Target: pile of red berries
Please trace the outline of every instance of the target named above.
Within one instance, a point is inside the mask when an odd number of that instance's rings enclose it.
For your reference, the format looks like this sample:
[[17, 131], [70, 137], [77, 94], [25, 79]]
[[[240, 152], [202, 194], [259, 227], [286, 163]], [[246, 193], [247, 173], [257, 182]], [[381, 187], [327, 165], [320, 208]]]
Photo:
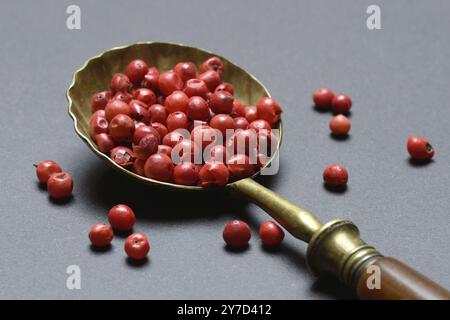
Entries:
[[70, 174], [63, 172], [61, 168], [55, 161], [51, 160], [45, 160], [36, 165], [36, 174], [40, 183], [46, 186], [50, 197], [56, 200], [68, 199], [72, 195], [73, 185], [73, 180]]
[[[233, 220], [227, 223], [223, 231], [223, 238], [228, 247], [235, 248], [241, 248], [247, 246], [249, 241], [251, 237], [251, 231], [247, 223], [243, 221], [239, 220]], [[260, 237], [263, 244], [268, 247], [276, 247], [280, 245], [284, 238], [284, 231], [275, 223], [271, 221], [265, 221], [260, 225], [259, 232]]]
[[148, 67], [147, 63], [139, 59], [131, 61], [126, 68], [125, 73], [118, 73], [113, 76], [110, 83], [110, 90], [96, 93], [92, 97], [92, 115], [90, 121], [90, 135], [101, 151], [110, 155], [111, 159], [121, 166], [131, 169], [136, 173], [156, 180], [185, 185], [198, 185], [204, 187], [225, 185], [231, 180], [237, 180], [250, 176], [262, 167], [273, 152], [277, 143], [277, 136], [273, 129], [277, 126], [282, 110], [278, 103], [272, 97], [262, 97], [255, 106], [247, 105], [235, 98], [233, 84], [222, 81], [221, 77], [224, 72], [224, 65], [219, 57], [211, 57], [202, 63], [199, 68], [192, 62], [179, 62], [172, 69], [161, 73], [156, 67]]
[[[114, 235], [113, 230], [124, 232], [130, 231], [134, 226], [136, 219], [134, 212], [131, 208], [123, 204], [119, 204], [110, 209], [108, 214], [108, 218], [110, 225], [107, 225], [102, 223], [94, 224], [91, 228], [89, 234], [89, 239], [94, 247], [105, 247], [110, 245]], [[134, 260], [142, 260], [146, 257], [150, 249], [150, 245], [147, 236], [143, 233], [134, 233], [127, 237], [125, 242], [124, 249], [128, 257]]]

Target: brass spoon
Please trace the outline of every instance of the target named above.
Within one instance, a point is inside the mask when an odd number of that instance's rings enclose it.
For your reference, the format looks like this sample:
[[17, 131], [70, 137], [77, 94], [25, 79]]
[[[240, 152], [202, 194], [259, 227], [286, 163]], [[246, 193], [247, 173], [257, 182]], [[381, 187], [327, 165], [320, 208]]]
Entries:
[[[347, 220], [336, 220], [323, 224], [312, 214], [284, 199], [280, 196], [256, 182], [251, 177], [228, 184], [224, 189], [244, 196], [265, 210], [295, 237], [308, 243], [307, 262], [310, 269], [316, 274], [330, 274], [337, 277], [347, 285], [355, 289], [360, 298], [407, 299], [450, 299], [450, 292], [393, 258], [385, 258], [373, 247], [366, 244], [359, 236], [359, 231], [353, 223]], [[224, 81], [231, 82], [236, 89], [235, 96], [245, 103], [255, 105], [259, 98], [270, 95], [267, 89], [252, 75], [225, 58], [207, 51], [192, 47], [176, 44], [156, 42], [144, 42], [122, 47], [113, 48], [91, 58], [78, 70], [74, 73], [73, 80], [67, 92], [69, 104], [69, 113], [73, 119], [76, 132], [88, 145], [95, 154], [116, 170], [136, 180], [150, 185], [179, 191], [208, 192], [207, 190], [194, 186], [185, 186], [153, 180], [136, 174], [118, 165], [99, 150], [89, 135], [89, 121], [91, 113], [90, 99], [93, 93], [104, 90], [109, 87], [109, 82], [113, 74], [124, 70], [129, 61], [139, 58], [164, 71], [171, 68], [180, 61], [191, 61], [198, 65], [211, 56], [219, 56], [224, 62], [225, 70], [223, 77]], [[282, 140], [282, 124], [280, 120], [278, 148]], [[377, 284], [377, 271], [381, 276], [381, 289]], [[275, 153], [266, 165], [270, 165], [276, 155]]]

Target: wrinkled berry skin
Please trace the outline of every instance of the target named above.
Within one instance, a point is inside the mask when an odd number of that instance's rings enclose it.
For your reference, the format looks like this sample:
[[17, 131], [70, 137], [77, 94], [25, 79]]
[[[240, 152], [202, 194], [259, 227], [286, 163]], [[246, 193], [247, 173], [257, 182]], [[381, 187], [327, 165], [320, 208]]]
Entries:
[[54, 199], [66, 199], [71, 197], [73, 188], [73, 180], [70, 174], [65, 172], [56, 173], [51, 175], [47, 182], [47, 189], [50, 196]]
[[46, 184], [52, 174], [62, 172], [62, 170], [60, 166], [54, 161], [50, 160], [45, 160], [41, 162], [40, 162], [36, 168], [36, 174], [38, 178], [38, 179], [41, 183]]
[[333, 164], [326, 168], [323, 173], [323, 178], [326, 185], [330, 187], [343, 187], [347, 184], [348, 180], [348, 172], [346, 168], [342, 166], [337, 164]]
[[422, 137], [412, 136], [411, 135], [408, 139], [407, 146], [407, 150], [410, 155], [412, 159], [420, 161], [427, 161], [432, 159], [435, 154], [435, 151], [431, 144], [428, 141], [428, 140]]

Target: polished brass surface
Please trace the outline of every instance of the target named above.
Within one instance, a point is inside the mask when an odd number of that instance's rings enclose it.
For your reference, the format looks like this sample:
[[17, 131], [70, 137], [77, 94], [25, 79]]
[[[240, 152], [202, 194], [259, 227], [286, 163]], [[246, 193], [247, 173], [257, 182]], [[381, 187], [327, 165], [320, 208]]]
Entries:
[[[156, 66], [162, 71], [170, 70], [179, 61], [191, 61], [199, 65], [206, 59], [212, 56], [218, 56], [223, 60], [225, 71], [222, 76], [223, 80], [234, 84], [235, 92], [235, 97], [247, 104], [255, 105], [262, 96], [270, 96], [269, 91], [255, 77], [227, 59], [217, 54], [196, 48], [178, 44], [155, 42], [144, 42], [121, 47], [113, 48], [88, 59], [83, 66], [74, 73], [72, 82], [67, 92], [67, 98], [69, 102], [69, 113], [73, 120], [76, 132], [88, 145], [92, 151], [114, 169], [133, 178], [138, 181], [151, 185], [155, 185], [166, 188], [182, 190], [205, 191], [205, 189], [197, 186], [187, 186], [153, 180], [136, 174], [118, 165], [107, 156], [101, 152], [89, 135], [89, 121], [91, 114], [91, 97], [96, 92], [106, 90], [109, 86], [110, 79], [114, 73], [122, 72], [131, 60], [139, 58], [145, 60], [152, 66]], [[279, 124], [278, 151], [282, 140], [282, 123], [280, 120]], [[275, 153], [265, 166], [268, 166], [277, 153]]]
[[280, 196], [251, 179], [244, 179], [234, 183], [231, 188], [243, 195], [266, 211], [268, 213], [275, 219], [287, 230], [295, 237], [309, 243], [312, 236], [320, 229], [322, 225], [316, 217], [307, 211], [284, 199]]
[[351, 222], [347, 220], [333, 220], [324, 225], [314, 234], [309, 243], [307, 251], [307, 261], [311, 271], [317, 275], [324, 274], [334, 275], [347, 285], [354, 287], [359, 276], [360, 270], [373, 259], [381, 257], [381, 254], [373, 247], [367, 244], [360, 238], [358, 228]]

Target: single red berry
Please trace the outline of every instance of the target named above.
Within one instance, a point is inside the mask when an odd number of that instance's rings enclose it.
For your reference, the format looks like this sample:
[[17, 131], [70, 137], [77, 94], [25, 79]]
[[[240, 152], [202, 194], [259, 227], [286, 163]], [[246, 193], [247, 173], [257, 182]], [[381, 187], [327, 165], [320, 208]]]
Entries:
[[[273, 125], [277, 123], [279, 120], [282, 110], [278, 103], [273, 98], [269, 97], [262, 97], [258, 102], [256, 106], [257, 112], [257, 118], [265, 120], [270, 123], [269, 124]], [[251, 122], [250, 119], [249, 122]]]
[[265, 130], [270, 131], [271, 129], [271, 125], [265, 120], [260, 119], [258, 120], [253, 121], [248, 125], [248, 129], [252, 129], [258, 132], [261, 130]]
[[161, 93], [162, 93], [166, 96], [170, 95], [173, 91], [180, 90], [182, 90], [183, 86], [183, 82], [179, 76], [175, 72], [171, 71], [167, 71], [161, 74], [160, 75], [158, 81], [158, 87]]
[[144, 259], [147, 255], [150, 249], [150, 245], [148, 239], [146, 235], [142, 233], [134, 233], [126, 239], [124, 247], [125, 251], [129, 258], [136, 260], [140, 260]]
[[158, 136], [159, 140], [161, 139], [157, 130], [151, 126], [145, 125], [139, 125], [141, 126], [136, 126], [136, 127], [133, 138], [133, 143], [137, 145], [143, 137], [149, 134], [153, 134]]
[[181, 161], [188, 162], [195, 162], [197, 163], [201, 161], [200, 156], [199, 158], [201, 149], [195, 142], [189, 139], [184, 139], [179, 142], [173, 147], [172, 154], [176, 157], [172, 157], [173, 162], [177, 163]]
[[226, 165], [220, 162], [209, 162], [204, 164], [199, 173], [199, 183], [201, 187], [223, 186], [227, 184], [229, 179], [229, 171]]
[[150, 120], [152, 123], [155, 122], [163, 124], [166, 124], [166, 120], [169, 113], [165, 107], [159, 104], [155, 104], [151, 106], [150, 106], [148, 110], [150, 115]]
[[332, 100], [331, 106], [333, 111], [336, 113], [340, 113], [345, 114], [349, 113], [350, 110], [352, 105], [352, 101], [350, 97], [346, 95], [340, 94], [341, 95], [336, 95]]
[[138, 88], [140, 89], [136, 89], [134, 93], [134, 98], [144, 103], [148, 106], [150, 106], [156, 103], [157, 98], [155, 94], [151, 89], [145, 88]]
[[240, 116], [233, 118], [235, 128], [236, 130], [239, 129], [247, 129], [249, 123], [245, 117]]
[[204, 98], [205, 100], [209, 91], [209, 90], [206, 84], [203, 80], [198, 79], [194, 78], [196, 79], [191, 79], [186, 82], [185, 87], [183, 90], [185, 94], [189, 97], [198, 96]]
[[63, 172], [60, 166], [54, 161], [50, 160], [45, 160], [41, 162], [36, 166], [36, 174], [40, 182], [46, 184], [52, 174]]
[[112, 97], [112, 95], [111, 91], [104, 91], [96, 93], [92, 96], [91, 102], [92, 108], [92, 112], [103, 109], [107, 106], [106, 105]]
[[227, 82], [223, 82], [223, 83], [219, 85], [216, 87], [214, 92], [222, 91], [226, 91], [230, 93], [232, 96], [234, 93], [234, 88], [232, 84]]
[[186, 112], [188, 105], [189, 101], [189, 97], [182, 91], [176, 90], [177, 91], [173, 91], [170, 95], [166, 97], [165, 102], [165, 106], [168, 112], [172, 113], [177, 111]]
[[214, 93], [213, 93], [210, 98], [210, 107], [212, 111], [216, 114], [229, 114], [232, 112], [233, 106], [234, 98], [231, 93], [230, 93], [226, 91], [219, 91]]
[[133, 152], [135, 155], [137, 159], [145, 160], [151, 155], [157, 152], [159, 143], [159, 134], [150, 133], [142, 138], [137, 145], [133, 145]]
[[234, 130], [234, 121], [232, 117], [227, 114], [216, 114], [210, 121], [210, 125], [211, 127], [219, 130], [225, 138], [227, 130]]
[[132, 150], [126, 147], [122, 146], [118, 146], [118, 147], [113, 148], [110, 153], [110, 156], [113, 161], [119, 165], [125, 167], [132, 165], [136, 158], [136, 157]]
[[211, 70], [218, 72], [220, 74], [222, 74], [224, 71], [224, 67], [223, 63], [220, 58], [214, 56], [206, 60], [202, 63], [200, 67], [200, 72], [202, 73]]
[[156, 122], [152, 122], [154, 123], [151, 123], [151, 127], [153, 128], [159, 133], [160, 137], [160, 142], [162, 142], [163, 137], [167, 135], [169, 131], [168, 130], [166, 126], [164, 124]]
[[173, 173], [173, 178], [175, 183], [183, 185], [195, 185], [198, 179], [198, 173], [199, 171], [197, 167], [194, 163], [190, 162], [179, 162], [175, 167]]
[[88, 236], [93, 246], [102, 247], [106, 246], [110, 244], [113, 238], [113, 231], [111, 227], [107, 225], [99, 223], [100, 224], [94, 224], [91, 228]]
[[176, 64], [174, 68], [173, 69], [174, 72], [178, 74], [178, 75], [184, 83], [185, 82], [197, 76], [197, 69], [194, 63], [190, 62], [181, 62], [177, 64]]
[[141, 84], [142, 87], [151, 89], [152, 91], [158, 90], [158, 82], [160, 74], [159, 70], [158, 69], [153, 67], [154, 68], [149, 68], [142, 81]]
[[221, 143], [221, 138], [223, 138], [220, 131], [211, 127], [207, 125], [203, 125], [199, 126], [193, 128], [191, 132], [191, 140], [195, 142], [197, 145], [201, 146], [202, 150], [203, 150], [209, 145], [214, 145], [218, 143]]
[[130, 113], [130, 117], [136, 121], [141, 122], [145, 124], [149, 124], [150, 122], [150, 113], [146, 105], [142, 102], [138, 100], [131, 100], [129, 103], [130, 108], [131, 112]]
[[98, 110], [91, 116], [90, 123], [90, 127], [89, 129], [91, 138], [95, 140], [95, 136], [102, 133], [107, 133], [108, 131], [109, 124], [105, 117], [105, 111], [103, 110]]
[[122, 231], [127, 231], [131, 229], [135, 223], [136, 219], [134, 212], [131, 208], [123, 204], [120, 204], [113, 207], [109, 210], [108, 217], [109, 222], [114, 229]]
[[159, 153], [155, 153], [149, 157], [146, 161], [144, 168], [145, 174], [146, 177], [160, 181], [167, 182], [172, 180], [174, 166], [171, 159], [167, 155]]
[[169, 146], [173, 148], [174, 146], [184, 139], [184, 136], [178, 131], [171, 131], [164, 136], [162, 140], [162, 144], [165, 145]]
[[189, 125], [189, 120], [187, 116], [184, 112], [178, 111], [172, 113], [168, 116], [166, 121], [168, 130], [173, 131], [177, 129], [188, 129]]
[[242, 116], [240, 117], [245, 117], [245, 110], [246, 106], [242, 101], [238, 99], [234, 99], [233, 104], [232, 112], [237, 115]]
[[126, 92], [117, 92], [113, 97], [111, 100], [118, 100], [123, 102], [128, 103], [130, 102], [133, 96], [130, 93]]
[[227, 166], [230, 172], [234, 179], [238, 180], [241, 179], [248, 177], [254, 174], [255, 170], [255, 164], [252, 164], [249, 157], [245, 155], [241, 154], [237, 154], [230, 157], [230, 158], [227, 162]]
[[315, 106], [321, 109], [326, 109], [331, 107], [331, 104], [334, 97], [334, 94], [330, 89], [326, 88], [320, 88], [315, 91], [313, 95], [313, 99]]
[[166, 155], [171, 158], [172, 148], [172, 147], [165, 145], [159, 145], [158, 148], [157, 153], [161, 153]]
[[251, 237], [251, 232], [248, 224], [240, 220], [233, 220], [228, 222], [225, 227], [223, 231], [223, 238], [226, 244], [231, 247], [237, 247], [235, 248], [243, 247], [247, 245]]
[[323, 173], [323, 177], [325, 184], [331, 187], [342, 187], [346, 185], [348, 181], [348, 172], [346, 168], [342, 166], [337, 164], [333, 164], [326, 168]]
[[349, 119], [345, 116], [340, 114], [335, 116], [331, 119], [329, 123], [329, 127], [333, 135], [340, 136], [347, 135], [351, 128], [351, 124]]
[[146, 63], [142, 60], [138, 59], [131, 61], [126, 68], [125, 72], [131, 82], [136, 83], [140, 83], [144, 78], [148, 71], [148, 67]]
[[123, 114], [129, 116], [130, 116], [131, 112], [131, 110], [130, 106], [126, 103], [122, 101], [113, 99], [106, 105], [105, 110], [105, 117], [108, 122], [110, 122], [115, 116], [119, 114]]
[[213, 92], [217, 86], [221, 84], [222, 82], [220, 75], [217, 71], [209, 70], [202, 73], [198, 76], [199, 79], [204, 81], [208, 87], [209, 91]]
[[114, 141], [109, 134], [105, 133], [101, 133], [95, 136], [95, 140], [97, 144], [100, 151], [107, 154], [115, 147], [115, 143]]
[[132, 141], [135, 129], [135, 124], [133, 120], [129, 116], [122, 114], [117, 114], [111, 121], [109, 127], [109, 133], [112, 139], [118, 142], [128, 142]]
[[284, 238], [284, 232], [278, 225], [271, 221], [264, 221], [260, 226], [259, 230], [259, 234], [264, 245], [271, 247], [275, 247], [280, 245], [280, 244]]
[[125, 92], [129, 91], [131, 87], [131, 83], [128, 77], [124, 74], [121, 73], [117, 73], [113, 75], [113, 76], [110, 83], [110, 88], [113, 94], [120, 91], [121, 92]]
[[258, 116], [257, 109], [255, 106], [246, 106], [244, 109], [244, 116], [247, 120], [250, 123], [254, 121], [258, 120]]
[[51, 197], [55, 199], [64, 199], [70, 197], [72, 193], [73, 187], [73, 180], [70, 174], [63, 172], [52, 174], [49, 178], [47, 182], [47, 189]]
[[407, 145], [407, 149], [412, 159], [424, 161], [425, 160], [429, 160], [434, 157], [435, 152], [434, 148], [432, 146], [428, 141], [428, 140], [422, 137], [412, 136], [411, 135], [408, 139]]
[[133, 164], [133, 169], [136, 174], [143, 176], [145, 176], [144, 166], [145, 164], [145, 160], [137, 159], [136, 159]]
[[199, 96], [194, 96], [189, 99], [189, 100], [186, 111], [187, 116], [192, 120], [207, 121], [209, 118], [210, 112], [209, 114], [209, 109], [208, 104], [205, 99]]

